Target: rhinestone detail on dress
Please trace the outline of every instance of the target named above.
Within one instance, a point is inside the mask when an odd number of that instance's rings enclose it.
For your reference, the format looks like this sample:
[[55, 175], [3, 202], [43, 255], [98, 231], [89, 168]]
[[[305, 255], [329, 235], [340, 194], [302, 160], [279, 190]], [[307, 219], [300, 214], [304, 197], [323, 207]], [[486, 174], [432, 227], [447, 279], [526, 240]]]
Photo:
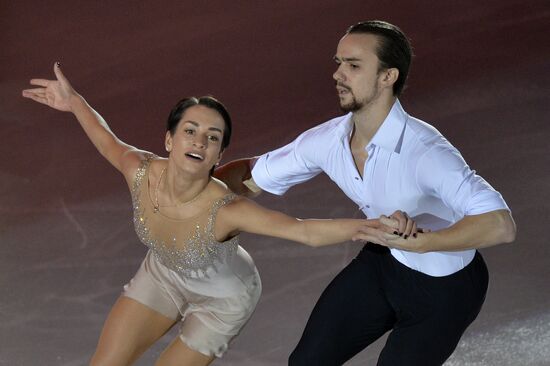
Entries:
[[[207, 271], [211, 268], [215, 270], [217, 265], [224, 263], [232, 257], [238, 248], [238, 235], [224, 242], [216, 242], [213, 231], [217, 212], [219, 208], [232, 201], [237, 195], [229, 194], [215, 201], [212, 205], [206, 223], [203, 228], [197, 223], [191, 236], [184, 239], [172, 238], [171, 243], [155, 238], [147, 225], [147, 212], [141, 201], [141, 189], [143, 181], [147, 179], [148, 166], [155, 156], [151, 154], [146, 156], [136, 174], [132, 188], [132, 196], [134, 216], [134, 224], [137, 235], [144, 244], [151, 249], [159, 261], [168, 268], [187, 277], [207, 277]], [[182, 239], [186, 242], [181, 245]]]

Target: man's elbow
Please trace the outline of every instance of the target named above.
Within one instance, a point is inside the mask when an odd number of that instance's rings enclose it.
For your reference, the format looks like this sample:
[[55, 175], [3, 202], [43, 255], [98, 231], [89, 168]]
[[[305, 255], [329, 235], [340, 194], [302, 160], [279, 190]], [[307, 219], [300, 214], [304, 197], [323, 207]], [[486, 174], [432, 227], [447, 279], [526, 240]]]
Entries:
[[502, 218], [499, 226], [500, 228], [500, 242], [505, 243], [509, 243], [513, 242], [516, 238], [517, 228], [515, 223], [509, 211], [502, 212]]
[[515, 241], [516, 237], [517, 229], [515, 223], [512, 221], [510, 224], [506, 225], [505, 231], [503, 237], [503, 243], [510, 243], [514, 241]]

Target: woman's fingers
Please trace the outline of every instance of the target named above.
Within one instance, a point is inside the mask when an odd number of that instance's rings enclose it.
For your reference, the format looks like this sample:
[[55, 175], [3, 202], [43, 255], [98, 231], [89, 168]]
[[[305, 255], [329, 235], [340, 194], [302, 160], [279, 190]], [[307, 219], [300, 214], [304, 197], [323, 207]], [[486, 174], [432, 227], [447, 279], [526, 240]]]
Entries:
[[398, 228], [398, 232], [402, 235], [405, 231], [407, 226], [407, 222], [408, 218], [405, 213], [399, 210], [396, 211], [390, 215], [391, 218], [397, 220], [399, 223]]
[[51, 82], [50, 80], [42, 79], [31, 79], [30, 82], [31, 85], [36, 85], [44, 87], [47, 87], [50, 82]]
[[23, 90], [23, 93], [32, 94], [45, 94], [45, 88], [33, 88], [31, 89], [27, 89]]
[[412, 231], [414, 222], [405, 212], [406, 220], [406, 225], [405, 229], [403, 233], [404, 235], [402, 236], [406, 239], [412, 235]]
[[[382, 245], [387, 245], [387, 238], [394, 238], [399, 237], [393, 234], [393, 229], [384, 225], [381, 220], [375, 219], [377, 220], [365, 220], [365, 224], [359, 228], [357, 233], [353, 236], [352, 240], [356, 241], [357, 240], [367, 241]], [[385, 220], [391, 220], [386, 217]]]
[[417, 226], [416, 222], [413, 221], [413, 227], [412, 225], [411, 235], [416, 238], [417, 236]]
[[49, 105], [47, 98], [44, 96], [39, 95], [34, 93], [25, 93], [25, 90], [23, 93], [24, 98], [25, 97], [31, 99], [37, 102], [42, 104]]
[[41, 97], [45, 97], [45, 93], [43, 89], [42, 88], [39, 88], [35, 89], [31, 89], [23, 90], [22, 93], [23, 96], [29, 98], [32, 96]]
[[62, 72], [60, 67], [60, 63], [55, 61], [53, 69], [57, 79], [59, 81], [70, 85], [70, 84], [67, 79]]
[[[411, 236], [417, 237], [416, 236], [417, 233], [423, 233], [422, 229], [418, 228], [416, 223], [413, 219], [409, 217], [407, 213], [399, 210], [391, 214], [390, 219], [397, 223], [397, 230], [400, 235], [405, 239]], [[383, 222], [382, 217], [381, 218], [381, 222], [382, 222], [389, 226], [389, 223]]]
[[73, 89], [67, 79], [61, 71], [59, 63], [54, 63], [54, 72], [57, 79], [51, 80], [34, 78], [29, 81], [31, 85], [39, 86], [40, 87], [26, 89], [22, 91], [22, 96], [33, 100], [39, 103], [43, 104], [60, 111], [70, 111], [70, 102], [71, 96], [75, 94]]
[[380, 219], [380, 223], [392, 229], [391, 231], [392, 233], [395, 231], [399, 230], [399, 221], [394, 219], [390, 217], [384, 216], [386, 215], [381, 215], [379, 221]]

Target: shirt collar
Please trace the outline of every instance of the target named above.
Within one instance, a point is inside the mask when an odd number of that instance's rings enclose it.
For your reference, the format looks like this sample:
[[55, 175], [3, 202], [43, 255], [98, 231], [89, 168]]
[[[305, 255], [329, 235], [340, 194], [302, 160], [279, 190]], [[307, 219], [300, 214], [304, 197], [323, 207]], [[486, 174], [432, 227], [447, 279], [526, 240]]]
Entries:
[[336, 131], [338, 136], [342, 141], [346, 141], [350, 136], [353, 130], [353, 123], [352, 116], [353, 116], [352, 112], [349, 113], [341, 117], [341, 123], [339, 123]]
[[405, 131], [406, 123], [408, 116], [397, 98], [388, 115], [370, 142], [367, 146], [367, 148], [372, 144], [393, 152], [400, 153]]
[[[400, 153], [404, 135], [406, 123], [408, 116], [397, 99], [396, 99], [388, 115], [372, 139], [366, 147], [368, 149], [371, 145], [375, 145], [390, 151]], [[339, 124], [338, 133], [339, 136], [342, 141], [348, 141], [353, 129], [352, 113], [351, 112], [342, 117], [342, 123]]]

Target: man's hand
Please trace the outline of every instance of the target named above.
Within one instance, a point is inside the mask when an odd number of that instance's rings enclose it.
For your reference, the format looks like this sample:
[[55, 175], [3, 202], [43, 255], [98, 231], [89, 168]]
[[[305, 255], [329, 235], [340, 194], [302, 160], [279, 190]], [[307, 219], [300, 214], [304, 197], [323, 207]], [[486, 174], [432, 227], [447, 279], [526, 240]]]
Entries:
[[355, 241], [359, 240], [371, 242], [391, 248], [396, 248], [414, 251], [419, 250], [420, 242], [418, 236], [424, 231], [421, 229], [417, 229], [416, 223], [404, 212], [400, 211], [396, 211], [389, 216], [381, 215], [379, 219], [369, 220], [365, 220], [365, 224], [352, 239]]

